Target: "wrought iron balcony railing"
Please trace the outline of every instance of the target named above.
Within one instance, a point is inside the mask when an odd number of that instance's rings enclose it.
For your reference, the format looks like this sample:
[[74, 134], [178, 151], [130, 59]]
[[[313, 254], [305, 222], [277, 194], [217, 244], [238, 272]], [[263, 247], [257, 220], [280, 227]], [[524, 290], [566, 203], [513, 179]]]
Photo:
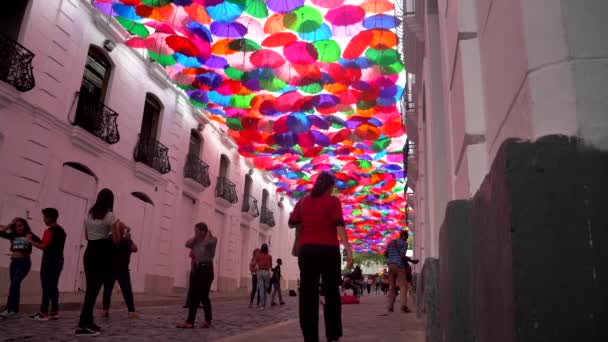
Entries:
[[168, 153], [168, 148], [154, 139], [149, 137], [142, 137], [141, 134], [134, 152], [134, 160], [145, 164], [163, 174], [170, 172], [171, 168]]
[[254, 217], [258, 217], [260, 214], [258, 207], [258, 203], [257, 199], [250, 195], [245, 195], [242, 208], [242, 212], [248, 213], [250, 215]]
[[82, 93], [79, 93], [78, 98], [78, 102], [74, 124], [75, 125], [80, 127], [109, 144], [117, 143], [120, 139], [120, 135], [118, 130], [117, 119], [118, 115], [115, 111], [101, 103], [100, 103], [93, 98]]
[[276, 225], [273, 212], [269, 209], [265, 207], [262, 207], [261, 214], [260, 222], [269, 226], [269, 227], [273, 227]]
[[200, 160], [198, 156], [193, 154], [188, 154], [187, 157], [186, 163], [184, 167], [184, 176], [194, 180], [205, 187], [209, 187], [211, 183], [210, 180], [208, 170], [209, 166], [204, 162]]
[[233, 204], [238, 202], [238, 197], [236, 192], [236, 188], [235, 184], [230, 181], [227, 177], [218, 177], [215, 192], [216, 197], [220, 197]]
[[25, 92], [35, 88], [35, 81], [32, 69], [32, 61], [35, 55], [30, 51], [15, 41], [5, 35], [0, 34], [0, 80], [5, 82], [11, 85], [20, 92]]

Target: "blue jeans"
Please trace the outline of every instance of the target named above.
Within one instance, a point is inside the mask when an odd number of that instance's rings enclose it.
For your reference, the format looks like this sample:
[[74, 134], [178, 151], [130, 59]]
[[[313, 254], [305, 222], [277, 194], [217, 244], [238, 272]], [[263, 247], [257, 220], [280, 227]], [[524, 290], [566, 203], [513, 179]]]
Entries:
[[268, 291], [270, 280], [270, 271], [266, 270], [258, 270], [257, 273], [258, 286], [258, 290], [260, 298], [260, 305], [265, 308], [268, 295]]
[[19, 312], [20, 294], [20, 287], [22, 282], [25, 278], [29, 272], [31, 268], [31, 260], [29, 256], [25, 257], [11, 259], [10, 270], [10, 283], [9, 294], [6, 308], [8, 312]]

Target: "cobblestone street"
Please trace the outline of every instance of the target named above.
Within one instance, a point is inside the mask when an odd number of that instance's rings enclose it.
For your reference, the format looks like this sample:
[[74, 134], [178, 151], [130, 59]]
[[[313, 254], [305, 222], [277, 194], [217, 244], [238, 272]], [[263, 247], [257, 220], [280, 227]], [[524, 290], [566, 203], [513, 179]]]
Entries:
[[[181, 330], [174, 328], [175, 323], [182, 322], [186, 316], [186, 309], [176, 306], [145, 307], [141, 309], [141, 318], [134, 320], [127, 319], [126, 310], [113, 310], [109, 319], [97, 318], [96, 323], [103, 327], [102, 335], [93, 340], [98, 341], [219, 341], [224, 342], [253, 341], [302, 341], [297, 315], [297, 297], [287, 297], [287, 305], [280, 307], [272, 307], [265, 310], [249, 309], [244, 301], [220, 301], [214, 305], [214, 324], [212, 329], [204, 330], [198, 328], [203, 319], [202, 309], [197, 316], [197, 328], [193, 330]], [[408, 336], [407, 342], [423, 342], [422, 335], [412, 331], [422, 326], [415, 319], [415, 314], [405, 315], [397, 312], [389, 315], [384, 314], [386, 296], [373, 296], [363, 297], [360, 305], [343, 305], [344, 335], [343, 341], [363, 341], [394, 340], [398, 338], [401, 330], [401, 337]], [[18, 319], [0, 321], [0, 341], [70, 341], [83, 340], [72, 335], [78, 319], [78, 311], [62, 312], [62, 317], [59, 321], [37, 322], [32, 321], [23, 316]], [[320, 337], [324, 330], [321, 318]], [[117, 306], [122, 306], [122, 302], [116, 302]]]
[[[196, 328], [191, 330], [182, 330], [175, 328], [175, 324], [185, 321], [187, 310], [178, 306], [145, 307], [140, 310], [141, 318], [134, 320], [127, 319], [127, 310], [113, 310], [108, 320], [97, 316], [96, 323], [103, 328], [101, 336], [96, 337], [94, 341], [144, 341], [148, 342], [157, 341], [216, 341], [222, 338], [266, 326], [297, 318], [297, 302], [295, 298], [287, 297], [287, 305], [280, 307], [272, 307], [262, 311], [254, 308], [249, 309], [245, 300], [241, 301], [222, 301], [215, 304], [213, 308], [214, 320], [212, 329], [204, 330], [198, 328], [203, 320], [202, 308], [198, 311]], [[61, 319], [57, 321], [35, 322], [22, 315], [22, 318], [0, 321], [0, 341], [68, 341], [83, 340], [73, 335], [78, 319], [79, 312], [75, 311], [63, 312]], [[123, 303], [117, 300], [116, 307], [122, 308]]]

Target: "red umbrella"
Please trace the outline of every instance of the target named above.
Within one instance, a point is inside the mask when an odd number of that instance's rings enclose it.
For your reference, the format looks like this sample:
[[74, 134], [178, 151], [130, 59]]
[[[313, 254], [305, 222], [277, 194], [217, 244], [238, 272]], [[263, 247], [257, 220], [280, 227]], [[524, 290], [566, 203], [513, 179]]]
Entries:
[[185, 37], [173, 35], [166, 38], [167, 45], [175, 51], [184, 55], [193, 57], [199, 55], [200, 51], [196, 44], [189, 39]]
[[350, 5], [345, 5], [331, 10], [325, 15], [325, 19], [334, 25], [339, 26], [347, 26], [355, 24], [363, 20], [366, 13], [364, 9], [358, 6]]
[[365, 50], [367, 49], [374, 38], [374, 33], [370, 31], [363, 31], [359, 33], [352, 39], [344, 50], [343, 54], [343, 58], [349, 59], [353, 59], [358, 57], [362, 55]]
[[282, 66], [285, 63], [285, 59], [278, 53], [272, 50], [264, 49], [259, 51], [255, 52], [251, 55], [250, 60], [252, 63], [254, 65], [261, 68], [274, 68]]
[[295, 34], [288, 32], [279, 32], [269, 36], [262, 41], [261, 45], [265, 47], [280, 47], [299, 40]]

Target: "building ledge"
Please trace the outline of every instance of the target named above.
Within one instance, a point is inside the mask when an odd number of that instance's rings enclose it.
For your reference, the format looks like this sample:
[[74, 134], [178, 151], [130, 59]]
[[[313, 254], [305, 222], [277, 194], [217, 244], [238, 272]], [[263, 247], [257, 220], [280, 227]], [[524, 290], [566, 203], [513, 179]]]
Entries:
[[78, 126], [72, 126], [71, 133], [71, 139], [73, 144], [83, 150], [96, 156], [102, 155], [111, 146], [99, 138], [95, 136]]
[[167, 181], [163, 178], [161, 173], [145, 164], [140, 162], [135, 162], [134, 173], [136, 177], [150, 184], [155, 185], [163, 184]]
[[232, 207], [232, 203], [222, 197], [218, 196], [216, 196], [215, 199], [216, 204], [217, 204], [221, 207], [226, 209]]
[[165, 89], [173, 86], [172, 81], [170, 80], [168, 75], [163, 67], [157, 63], [150, 61], [148, 63], [147, 70], [150, 77], [155, 80], [158, 85]]
[[205, 188], [205, 186], [204, 186], [195, 180], [194, 180], [190, 178], [184, 178], [184, 187], [183, 191], [188, 195], [196, 198]]

